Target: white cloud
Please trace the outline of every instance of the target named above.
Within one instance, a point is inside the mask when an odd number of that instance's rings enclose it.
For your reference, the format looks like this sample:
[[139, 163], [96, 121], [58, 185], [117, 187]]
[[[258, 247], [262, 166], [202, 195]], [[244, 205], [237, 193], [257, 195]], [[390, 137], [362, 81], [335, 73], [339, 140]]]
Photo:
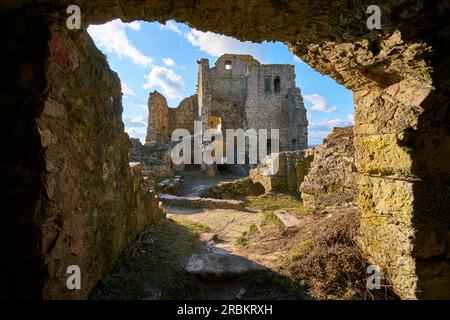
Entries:
[[126, 126], [125, 124], [125, 130], [131, 138], [136, 138], [140, 139], [141, 143], [144, 144], [145, 144], [145, 140], [147, 131], [146, 128], [142, 127], [134, 127]]
[[124, 23], [118, 19], [117, 19], [102, 25], [92, 25], [88, 27], [88, 31], [97, 46], [103, 51], [107, 53], [116, 54], [119, 59], [128, 59], [139, 66], [148, 67], [153, 63], [154, 58], [145, 55], [136, 48], [127, 37], [126, 30], [127, 27], [134, 30], [139, 30], [140, 24], [135, 22], [129, 23]]
[[173, 66], [175, 65], [175, 61], [173, 59], [169, 58], [162, 58], [163, 61], [166, 66]]
[[340, 118], [333, 119], [321, 120], [316, 122], [312, 120], [309, 124], [308, 129], [308, 137], [311, 143], [311, 144], [315, 144], [322, 143], [321, 139], [322, 140], [328, 136], [331, 132], [334, 127], [347, 126], [352, 124], [351, 120], [353, 115], [351, 114], [347, 114], [347, 119], [338, 119]]
[[125, 126], [137, 128], [135, 127], [147, 127], [147, 118], [144, 116], [137, 115], [133, 116], [124, 116], [123, 119]]
[[329, 105], [326, 99], [318, 94], [313, 94], [311, 95], [305, 95], [304, 98], [305, 100], [310, 102], [312, 104], [310, 108], [310, 110], [324, 112], [331, 113], [329, 112], [334, 112], [338, 111], [338, 107]]
[[130, 23], [126, 23], [127, 26], [132, 29], [136, 31], [139, 31], [141, 27], [141, 25], [139, 21], [134, 21]]
[[254, 43], [248, 41], [242, 42], [234, 38], [210, 32], [203, 32], [193, 29], [186, 35], [187, 40], [194, 46], [199, 48], [199, 50], [203, 51], [213, 56], [217, 57], [222, 55], [226, 53], [247, 54], [251, 54], [257, 56], [261, 48], [260, 44]]
[[130, 88], [128, 86], [126, 83], [122, 83], [122, 92], [123, 96], [125, 99], [129, 98], [133, 96], [135, 96], [135, 95], [134, 91]]
[[183, 78], [171, 69], [165, 67], [159, 66], [154, 66], [148, 75], [144, 76], [147, 82], [143, 84], [143, 89], [151, 89], [159, 87], [164, 95], [171, 99], [183, 98], [184, 82]]
[[308, 127], [308, 136], [309, 144], [312, 145], [322, 144], [323, 139], [325, 139], [331, 132], [333, 128], [337, 126], [341, 126], [345, 125], [346, 121], [341, 119], [332, 119], [328, 120], [322, 120], [317, 122], [311, 121]]
[[347, 120], [337, 119], [333, 119], [329, 120], [323, 120], [316, 122], [311, 122], [310, 124], [310, 128], [332, 128], [341, 125], [343, 125], [348, 122]]
[[166, 30], [174, 32], [180, 35], [182, 35], [182, 32], [178, 27], [174, 21], [167, 21], [166, 24], [161, 24], [160, 27], [161, 30]]

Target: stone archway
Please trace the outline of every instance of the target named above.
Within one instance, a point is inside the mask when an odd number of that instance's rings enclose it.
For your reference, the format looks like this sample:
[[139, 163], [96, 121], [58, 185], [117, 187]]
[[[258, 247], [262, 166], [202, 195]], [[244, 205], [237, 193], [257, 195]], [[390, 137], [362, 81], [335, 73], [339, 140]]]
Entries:
[[[233, 1], [126, 1], [95, 1], [79, 0], [84, 24], [105, 22], [113, 19], [159, 21], [174, 19], [205, 31], [212, 31], [251, 41], [273, 40], [285, 42], [292, 52], [320, 72], [328, 75], [354, 92], [355, 112], [354, 140], [359, 178], [359, 206], [361, 213], [360, 245], [375, 264], [379, 264], [392, 282], [395, 290], [403, 298], [449, 297], [450, 207], [449, 59], [446, 50], [449, 1], [396, 0], [382, 6], [382, 30], [367, 30], [366, 9], [373, 1], [245, 1], [237, 4]], [[0, 50], [3, 62], [1, 73], [12, 78], [1, 90], [2, 148], [9, 156], [2, 161], [8, 191], [1, 195], [8, 221], [2, 235], [2, 263], [7, 265], [9, 284], [2, 288], [2, 295], [25, 295], [30, 297], [61, 298], [85, 297], [98, 278], [115, 260], [123, 247], [148, 221], [143, 221], [139, 189], [144, 188], [129, 172], [125, 136], [120, 118], [122, 110], [119, 81], [85, 32], [65, 29], [66, 9], [69, 2], [57, 6], [50, 4], [24, 4], [19, 1], [6, 6], [2, 13], [1, 23], [5, 44]], [[77, 263], [90, 271], [80, 292], [64, 291], [65, 267], [69, 263]], [[149, 200], [149, 205], [154, 215], [151, 220], [158, 216], [158, 207]], [[134, 192], [122, 193], [132, 185]]]

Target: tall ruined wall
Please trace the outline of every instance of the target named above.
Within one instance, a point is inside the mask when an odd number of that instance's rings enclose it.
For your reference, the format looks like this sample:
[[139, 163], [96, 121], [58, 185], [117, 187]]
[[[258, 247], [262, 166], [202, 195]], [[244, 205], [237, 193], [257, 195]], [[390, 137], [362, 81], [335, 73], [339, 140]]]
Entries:
[[[42, 185], [34, 199], [28, 196], [22, 199], [21, 204], [28, 203], [32, 208], [23, 206], [20, 218], [30, 226], [30, 232], [24, 228], [15, 235], [2, 234], [2, 242], [16, 255], [7, 257], [1, 264], [17, 270], [8, 274], [8, 280], [1, 285], [1, 297], [40, 298], [86, 298], [98, 279], [112, 266], [127, 244], [148, 225], [162, 216], [163, 212], [159, 209], [157, 196], [143, 180], [137, 167], [130, 168], [128, 159], [130, 143], [121, 120], [122, 107], [120, 82], [116, 74], [110, 70], [105, 57], [94, 45], [86, 32], [70, 32], [58, 24], [39, 29], [46, 41], [40, 56], [41, 67], [39, 76], [44, 85], [35, 88], [36, 95], [40, 95], [40, 105], [36, 106], [34, 118], [39, 140], [34, 140], [36, 151], [34, 156], [43, 155], [35, 167], [35, 183]], [[78, 265], [81, 271], [81, 290], [70, 290], [66, 287], [67, 271], [69, 265]], [[24, 241], [14, 240], [16, 236], [37, 238], [33, 246], [26, 247], [31, 239]], [[10, 207], [10, 216], [18, 218], [19, 212]], [[34, 72], [32, 67], [26, 79], [32, 80]], [[24, 275], [20, 271], [20, 264], [26, 264]], [[24, 283], [31, 275], [35, 280]], [[17, 34], [11, 37], [21, 41]], [[27, 103], [27, 110], [34, 106]], [[34, 271], [34, 275], [28, 274], [28, 270]], [[2, 251], [1, 260], [6, 258]]]
[[[294, 65], [262, 65], [250, 55], [224, 54], [217, 61], [214, 67], [209, 69], [207, 77], [207, 89], [211, 96], [210, 115], [221, 117], [223, 133], [227, 129], [268, 129], [272, 128], [279, 129], [280, 151], [307, 148], [307, 127], [306, 112], [300, 92], [295, 83]], [[279, 90], [275, 90], [275, 78], [279, 78]], [[266, 81], [268, 77], [270, 84], [269, 90], [266, 90]]]
[[169, 109], [166, 98], [163, 95], [156, 91], [149, 93], [148, 104], [148, 122], [146, 140], [146, 144], [152, 145], [159, 144], [165, 144], [169, 143], [171, 134], [169, 126]]
[[[106, 0], [93, 1], [79, 0], [84, 23], [103, 23], [119, 17], [125, 22], [140, 19], [151, 21], [165, 21], [169, 19], [187, 23], [199, 30], [217, 32], [243, 40], [260, 41], [280, 41], [286, 43], [291, 51], [316, 70], [331, 77], [354, 92], [355, 106], [355, 153], [357, 169], [361, 178], [359, 182], [359, 205], [362, 216], [360, 243], [373, 262], [383, 267], [383, 277], [390, 279], [395, 290], [402, 298], [450, 297], [450, 215], [450, 172], [449, 93], [448, 17], [450, 13], [449, 1], [395, 0], [379, 3], [382, 14], [382, 29], [369, 31], [366, 23], [368, 16], [366, 9], [373, 1], [312, 1], [306, 0], [265, 2], [224, 0], [219, 3], [209, 0], [182, 0], [175, 2], [150, 0], [144, 1], [119, 0], [112, 3]], [[34, 115], [42, 90], [43, 43], [46, 36], [42, 31], [50, 16], [58, 19], [59, 26], [65, 25], [67, 2], [13, 2], [6, 3], [8, 16], [1, 19], [6, 43], [22, 45], [22, 51], [12, 51], [5, 45], [0, 49], [9, 65], [4, 67], [14, 80], [2, 89], [8, 100], [4, 113], [6, 126], [15, 129], [4, 133], [5, 140], [16, 135], [20, 143], [30, 136], [19, 148], [5, 142], [11, 155], [4, 165], [10, 171], [8, 181], [9, 190], [27, 190], [23, 198], [33, 200], [44, 185], [38, 180], [44, 157], [36, 141], [39, 136], [33, 123]], [[31, 222], [31, 236], [25, 239], [11, 236], [14, 229], [9, 230], [7, 239], [26, 248], [34, 248], [39, 233]], [[7, 207], [23, 208], [28, 213], [32, 205], [24, 205], [17, 192], [6, 196]], [[17, 169], [12, 161], [17, 159], [22, 166]], [[26, 232], [27, 227], [16, 223], [17, 228]], [[27, 264], [29, 275], [32, 265]]]
[[[245, 106], [247, 82], [246, 76], [248, 67], [253, 64], [260, 64], [249, 55], [242, 55], [224, 54], [216, 62], [215, 66], [209, 69], [208, 73], [209, 83], [209, 89], [211, 96], [211, 115], [218, 116], [222, 118], [222, 130], [231, 129], [246, 128], [245, 115]], [[231, 69], [227, 71], [225, 63], [231, 63]]]
[[[43, 234], [41, 251], [50, 276], [44, 287], [44, 298], [76, 298], [86, 297], [92, 287], [105, 271], [112, 266], [126, 245], [149, 224], [162, 216], [155, 192], [143, 181], [138, 167], [130, 168], [128, 162], [130, 144], [121, 119], [122, 108], [120, 82], [116, 74], [110, 70], [105, 58], [86, 33], [70, 33], [65, 29], [53, 27], [49, 43], [50, 55], [47, 65], [47, 94], [42, 111], [37, 120], [42, 145], [45, 151], [46, 172], [41, 175], [45, 186], [39, 220], [42, 224]], [[69, 292], [65, 286], [66, 270], [68, 264], [79, 265], [82, 272], [82, 290]]]
[[306, 111], [300, 89], [298, 88], [288, 88], [289, 114], [289, 137], [292, 150], [300, 150], [308, 148], [308, 123]]
[[175, 108], [169, 108], [169, 134], [170, 136], [175, 129], [187, 129], [192, 135], [194, 130], [194, 121], [198, 120], [198, 96], [195, 94], [191, 96], [182, 100], [179, 105]]
[[[249, 72], [247, 84], [247, 93], [245, 105], [246, 107], [245, 111], [248, 127], [256, 129], [279, 129], [279, 145], [280, 151], [292, 150], [298, 145], [297, 140], [306, 138], [299, 135], [295, 137], [291, 136], [290, 128], [295, 126], [298, 127], [307, 126], [306, 122], [294, 123], [292, 121], [300, 118], [291, 113], [291, 111], [297, 112], [303, 104], [296, 106], [292, 105], [296, 100], [292, 99], [288, 99], [290, 90], [295, 87], [294, 65], [254, 65], [249, 68]], [[279, 85], [279, 91], [275, 91], [274, 81], [277, 76], [280, 80]], [[266, 81], [268, 80], [270, 84], [269, 90], [266, 90]], [[302, 140], [299, 144], [305, 145]], [[306, 120], [306, 112], [303, 119]], [[292, 142], [295, 138], [295, 143]]]

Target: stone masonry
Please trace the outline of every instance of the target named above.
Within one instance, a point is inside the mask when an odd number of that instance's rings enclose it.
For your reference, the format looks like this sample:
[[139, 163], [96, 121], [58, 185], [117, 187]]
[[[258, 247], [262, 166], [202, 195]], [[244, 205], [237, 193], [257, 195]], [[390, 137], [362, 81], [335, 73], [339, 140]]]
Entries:
[[[132, 206], [124, 197], [131, 184], [131, 175], [127, 159], [129, 145], [120, 118], [119, 82], [100, 91], [110, 77], [107, 62], [99, 64], [92, 58], [100, 55], [86, 39], [86, 26], [120, 18], [125, 22], [139, 20], [164, 22], [171, 19], [188, 24], [198, 30], [215, 32], [253, 42], [278, 41], [286, 44], [293, 53], [314, 69], [334, 79], [354, 93], [355, 115], [354, 135], [355, 161], [358, 178], [358, 203], [361, 214], [359, 244], [372, 263], [382, 267], [382, 272], [403, 299], [450, 298], [450, 135], [449, 126], [450, 58], [448, 54], [448, 18], [450, 11], [449, 1], [395, 0], [380, 2], [382, 14], [382, 30], [367, 29], [367, 8], [373, 1], [240, 1], [226, 0], [134, 1], [80, 0], [76, 2], [82, 9], [83, 29], [69, 31], [65, 28], [67, 1], [2, 1], [0, 8], [2, 37], [0, 73], [9, 77], [0, 88], [1, 149], [6, 156], [1, 159], [3, 190], [1, 194], [2, 211], [5, 217], [1, 232], [1, 264], [6, 271], [1, 274], [2, 297], [67, 297], [66, 291], [52, 292], [42, 286], [64, 270], [61, 257], [70, 257], [69, 251], [78, 252], [84, 262], [95, 261], [96, 265], [84, 264], [83, 268], [96, 278], [113, 263], [125, 241], [107, 241], [120, 238], [125, 233], [131, 238], [136, 231], [131, 227], [121, 230], [123, 223], [133, 212], [123, 209]], [[201, 99], [199, 87], [199, 114], [209, 114], [208, 101], [213, 96], [206, 90]], [[52, 98], [60, 107], [46, 109], [59, 117], [43, 115], [44, 102], [52, 106]], [[84, 292], [73, 294], [72, 298], [86, 297], [89, 285]], [[90, 243], [80, 252], [80, 238]], [[90, 230], [97, 235], [95, 239], [86, 235], [84, 230]], [[100, 242], [105, 245], [102, 251], [91, 245]], [[78, 226], [68, 232], [69, 225]], [[57, 110], [66, 110], [67, 116]]]
[[225, 141], [225, 129], [278, 129], [280, 151], [303, 149], [307, 147], [307, 126], [306, 111], [300, 91], [295, 84], [294, 65], [262, 65], [250, 55], [226, 54], [218, 58], [214, 67], [209, 68], [209, 62], [206, 58], [199, 60], [198, 88], [197, 93], [183, 100], [177, 108], [169, 108], [165, 97], [156, 91], [149, 94], [148, 105], [149, 114], [146, 143], [150, 145], [165, 144], [169, 143], [173, 130], [180, 128], [186, 129], [193, 135], [194, 120], [202, 121], [204, 129], [211, 128], [212, 117], [220, 117], [221, 131]]

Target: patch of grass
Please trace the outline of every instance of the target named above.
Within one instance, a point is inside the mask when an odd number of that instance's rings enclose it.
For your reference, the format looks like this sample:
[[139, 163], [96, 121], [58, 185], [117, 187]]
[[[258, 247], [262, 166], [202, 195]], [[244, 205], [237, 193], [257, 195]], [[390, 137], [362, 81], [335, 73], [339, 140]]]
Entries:
[[181, 225], [187, 228], [192, 232], [196, 234], [209, 232], [210, 228], [200, 223], [193, 221], [186, 220], [182, 220], [178, 222]]
[[296, 209], [300, 212], [306, 212], [307, 208], [303, 205], [302, 201], [295, 197], [287, 195], [263, 195], [261, 196], [247, 197], [246, 202], [246, 206], [260, 209], [265, 212], [270, 211], [272, 212], [284, 208], [291, 208]]
[[[198, 292], [199, 288], [196, 279], [187, 273], [181, 266], [179, 262], [179, 257], [197, 252], [197, 235], [194, 231], [169, 219], [163, 219], [158, 224], [151, 227], [139, 235], [134, 243], [127, 249], [123, 253], [115, 267], [99, 281], [97, 285], [90, 294], [90, 299], [189, 299], [191, 293]], [[195, 230], [204, 230], [200, 226], [195, 225]]]
[[246, 246], [248, 243], [249, 237], [259, 232], [259, 230], [256, 224], [254, 223], [253, 223], [249, 226], [248, 231], [244, 231], [236, 240], [236, 244], [242, 246]]
[[304, 239], [306, 240], [301, 241], [292, 252], [291, 255], [291, 259], [295, 260], [298, 259], [307, 253], [310, 249], [312, 244], [310, 239]]
[[249, 228], [249, 234], [257, 234], [255, 233], [259, 232], [259, 230], [256, 224], [254, 223], [252, 223]]
[[247, 245], [248, 239], [248, 233], [249, 232], [245, 231], [236, 239], [236, 244], [242, 246], [243, 246]]
[[284, 229], [284, 225], [280, 220], [274, 213], [278, 209], [288, 208], [299, 215], [304, 215], [308, 214], [312, 212], [311, 208], [307, 207], [303, 205], [302, 201], [295, 197], [287, 195], [272, 195], [268, 194], [270, 195], [265, 195], [253, 197], [247, 197], [246, 202], [247, 207], [260, 209], [263, 212], [265, 221], [269, 222], [274, 224], [282, 230]]

